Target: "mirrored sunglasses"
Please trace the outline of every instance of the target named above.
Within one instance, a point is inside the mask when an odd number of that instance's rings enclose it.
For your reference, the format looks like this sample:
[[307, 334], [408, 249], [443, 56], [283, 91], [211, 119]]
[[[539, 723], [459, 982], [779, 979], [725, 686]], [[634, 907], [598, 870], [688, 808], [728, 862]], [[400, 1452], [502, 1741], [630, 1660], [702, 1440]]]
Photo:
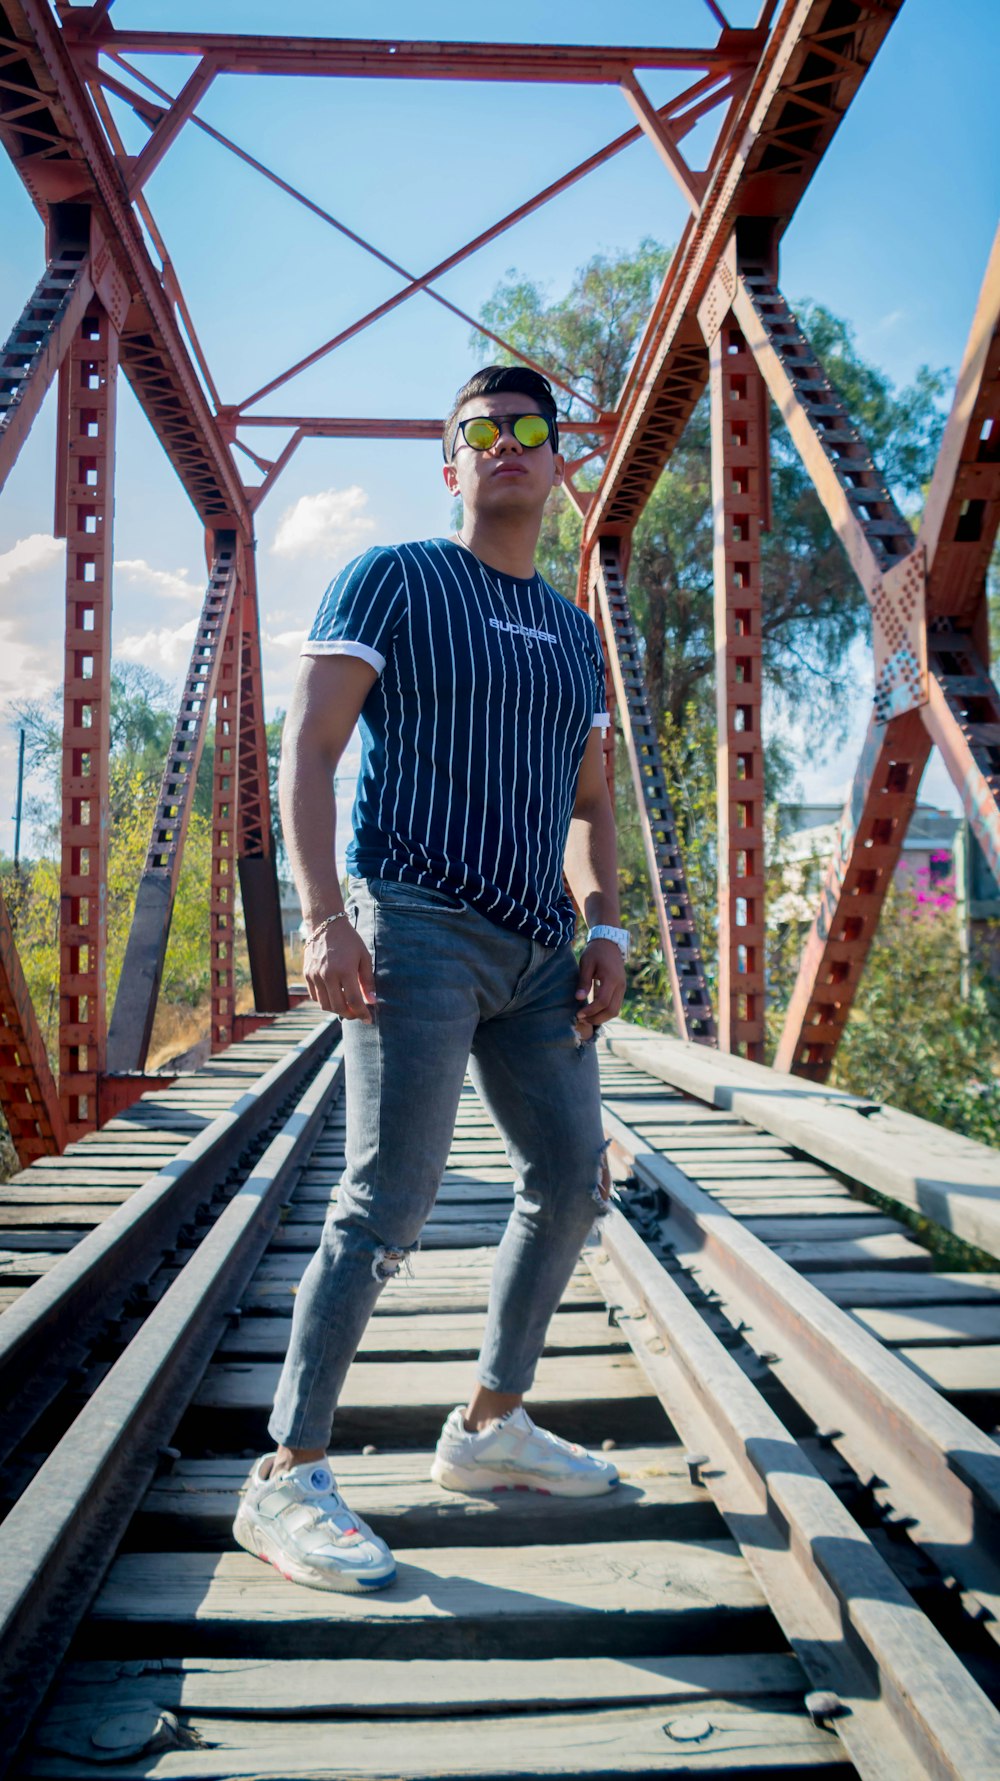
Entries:
[[450, 453], [453, 457], [460, 432], [467, 446], [476, 451], [489, 450], [500, 438], [503, 423], [508, 423], [518, 444], [527, 449], [537, 449], [553, 436], [553, 428], [547, 416], [535, 413], [513, 415], [472, 417], [458, 422]]

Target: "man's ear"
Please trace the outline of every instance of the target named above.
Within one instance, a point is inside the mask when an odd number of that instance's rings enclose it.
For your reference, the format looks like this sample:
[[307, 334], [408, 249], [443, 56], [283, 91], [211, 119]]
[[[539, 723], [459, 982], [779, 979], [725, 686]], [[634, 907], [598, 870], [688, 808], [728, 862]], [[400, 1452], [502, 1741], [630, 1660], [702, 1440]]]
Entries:
[[554, 453], [554, 466], [553, 487], [558, 487], [563, 483], [565, 474], [565, 459], [562, 453]]
[[450, 462], [442, 466], [444, 480], [449, 491], [453, 495], [459, 494], [459, 481], [456, 469], [454, 463]]

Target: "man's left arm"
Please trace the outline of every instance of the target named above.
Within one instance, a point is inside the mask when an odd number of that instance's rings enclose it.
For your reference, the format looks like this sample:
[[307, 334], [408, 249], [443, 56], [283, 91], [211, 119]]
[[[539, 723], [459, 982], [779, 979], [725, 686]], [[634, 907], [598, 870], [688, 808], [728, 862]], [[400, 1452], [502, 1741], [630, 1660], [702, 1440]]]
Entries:
[[[599, 925], [620, 926], [615, 823], [605, 772], [601, 730], [594, 726], [585, 749], [565, 854], [565, 873], [575, 901], [589, 927]], [[625, 991], [625, 969], [621, 950], [613, 940], [599, 939], [589, 942], [581, 957], [576, 996], [581, 1005], [576, 1022], [582, 1038], [588, 1040], [602, 1023], [620, 1013]]]

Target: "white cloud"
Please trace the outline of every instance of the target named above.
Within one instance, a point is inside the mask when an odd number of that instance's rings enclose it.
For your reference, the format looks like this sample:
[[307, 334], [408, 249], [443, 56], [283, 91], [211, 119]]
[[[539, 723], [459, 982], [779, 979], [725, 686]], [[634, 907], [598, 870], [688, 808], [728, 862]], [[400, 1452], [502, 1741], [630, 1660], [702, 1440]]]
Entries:
[[114, 657], [140, 663], [169, 679], [177, 676], [188, 664], [190, 657], [190, 646], [197, 632], [198, 620], [193, 619], [176, 628], [162, 627], [125, 637], [115, 644]]
[[300, 650], [307, 635], [307, 626], [281, 632], [268, 634], [263, 641], [277, 648]]
[[172, 571], [156, 569], [143, 559], [117, 559], [114, 564], [115, 573], [135, 585], [147, 590], [160, 597], [189, 603], [202, 598], [203, 587], [190, 579], [188, 569], [180, 568]]
[[0, 585], [5, 585], [21, 574], [35, 572], [49, 567], [64, 556], [65, 543], [50, 534], [35, 533], [17, 541], [9, 550], [0, 554]]
[[332, 488], [301, 497], [281, 515], [270, 554], [287, 557], [322, 556], [331, 560], [331, 567], [341, 566], [351, 555], [362, 548], [367, 537], [375, 528], [375, 521], [365, 512], [369, 496], [361, 486], [353, 485], [343, 489]]

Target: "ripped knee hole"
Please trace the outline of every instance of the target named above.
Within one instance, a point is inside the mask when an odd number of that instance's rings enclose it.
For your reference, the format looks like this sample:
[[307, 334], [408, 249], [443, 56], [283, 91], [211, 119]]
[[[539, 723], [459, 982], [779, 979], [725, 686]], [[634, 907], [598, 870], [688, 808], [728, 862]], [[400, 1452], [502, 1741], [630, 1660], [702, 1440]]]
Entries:
[[372, 1275], [378, 1281], [384, 1283], [398, 1275], [401, 1268], [408, 1279], [413, 1277], [411, 1251], [403, 1249], [394, 1249], [387, 1246], [381, 1246], [376, 1250], [372, 1263]]

